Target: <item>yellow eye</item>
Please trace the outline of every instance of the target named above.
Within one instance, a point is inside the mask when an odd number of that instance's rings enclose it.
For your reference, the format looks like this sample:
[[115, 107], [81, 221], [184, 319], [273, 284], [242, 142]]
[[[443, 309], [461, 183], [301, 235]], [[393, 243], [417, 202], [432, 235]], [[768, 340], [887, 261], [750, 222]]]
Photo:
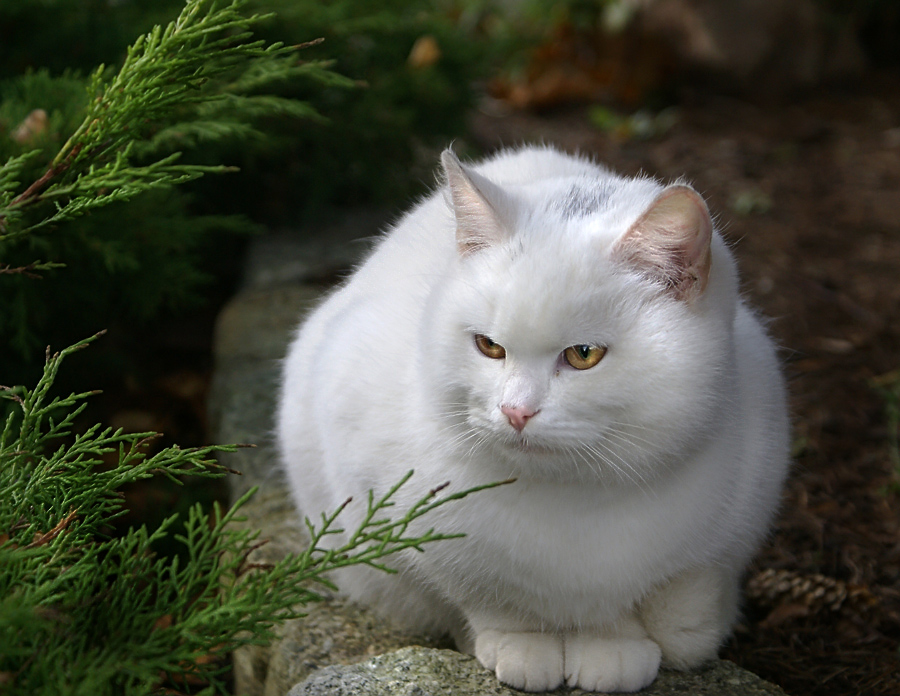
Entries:
[[603, 346], [581, 344], [566, 348], [563, 354], [567, 363], [574, 368], [580, 370], [585, 370], [593, 367], [598, 364], [607, 352], [607, 348]]
[[496, 343], [486, 336], [481, 334], [475, 334], [474, 338], [477, 348], [486, 356], [493, 359], [503, 359], [507, 355], [504, 347]]

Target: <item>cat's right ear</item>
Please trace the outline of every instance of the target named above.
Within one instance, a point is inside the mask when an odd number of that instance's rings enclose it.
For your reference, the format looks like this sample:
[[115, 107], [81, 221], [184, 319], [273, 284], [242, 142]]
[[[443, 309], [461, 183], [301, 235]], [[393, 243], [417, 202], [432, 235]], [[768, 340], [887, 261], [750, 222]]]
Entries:
[[504, 213], [510, 209], [508, 198], [504, 191], [487, 179], [461, 164], [453, 151], [448, 148], [442, 153], [441, 160], [450, 196], [450, 203], [456, 218], [457, 227], [456, 236], [459, 253], [464, 257], [500, 243], [509, 237], [509, 229], [504, 221]]

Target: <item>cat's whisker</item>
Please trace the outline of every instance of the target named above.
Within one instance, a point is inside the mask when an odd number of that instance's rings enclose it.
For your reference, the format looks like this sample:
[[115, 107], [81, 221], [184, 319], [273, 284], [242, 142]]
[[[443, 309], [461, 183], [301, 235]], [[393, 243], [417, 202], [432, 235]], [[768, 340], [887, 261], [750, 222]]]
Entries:
[[636, 437], [630, 433], [611, 428], [604, 431], [604, 438], [620, 447], [627, 447], [635, 451], [636, 454], [642, 454], [649, 450], [654, 446], [653, 442], [644, 438]]
[[[659, 449], [659, 441], [640, 436], [634, 433], [632, 425], [628, 424], [611, 423], [609, 428], [604, 432], [604, 436], [609, 440], [613, 440], [624, 445], [630, 445], [639, 455], [648, 455]], [[646, 429], [653, 434], [659, 435], [659, 431], [653, 431]]]
[[[461, 450], [468, 444], [468, 448], [464, 450], [464, 457], [473, 457], [485, 444], [489, 439], [488, 435], [482, 430], [467, 424], [454, 424], [446, 424], [440, 431], [441, 435], [449, 435], [449, 439], [443, 444], [449, 448], [455, 450]], [[468, 409], [465, 413], [459, 415], [467, 415]]]
[[451, 448], [456, 448], [469, 442], [474, 439], [475, 450], [480, 444], [479, 440], [485, 436], [476, 429], [472, 428], [462, 431], [453, 431], [457, 429], [448, 427], [445, 431], [453, 434], [446, 443]]
[[[601, 441], [596, 443], [581, 445], [588, 451], [593, 453], [603, 461], [618, 474], [623, 481], [627, 481], [642, 489], [646, 493], [650, 493], [651, 490], [645, 477], [640, 471], [617, 451], [607, 443]], [[603, 449], [602, 453], [599, 448]]]
[[466, 454], [467, 457], [474, 457], [478, 451], [489, 439], [482, 433], [478, 433], [473, 443]]
[[671, 465], [669, 457], [653, 456], [655, 451], [658, 451], [658, 443], [642, 437], [637, 436], [630, 432], [632, 428], [632, 424], [621, 424], [613, 423], [611, 428], [604, 433], [607, 439], [627, 445], [634, 449], [636, 455], [643, 457], [653, 457], [654, 466], [658, 468], [668, 469]]
[[585, 445], [580, 445], [570, 450], [574, 455], [578, 455], [588, 465], [589, 469], [598, 476], [602, 476], [603, 472], [609, 467], [618, 477], [618, 469], [611, 463], [600, 453]]
[[578, 467], [578, 456], [580, 456], [582, 460], [587, 465], [588, 469], [598, 476], [602, 473], [601, 469], [596, 466], [596, 462], [591, 458], [585, 453], [579, 449], [571, 449], [567, 450], [570, 454], [577, 471]]
[[592, 455], [598, 463], [602, 463], [609, 469], [618, 476], [619, 479], [624, 482], [626, 481], [638, 485], [637, 479], [629, 472], [627, 468], [612, 460], [608, 452], [603, 452], [595, 447], [588, 446], [584, 446], [584, 451]]
[[638, 435], [636, 431], [643, 431], [652, 436], [659, 436], [660, 432], [659, 428], [650, 428], [638, 424], [613, 421], [609, 423], [606, 433], [619, 435], [633, 441], [648, 445], [652, 447], [658, 443], [655, 440]]

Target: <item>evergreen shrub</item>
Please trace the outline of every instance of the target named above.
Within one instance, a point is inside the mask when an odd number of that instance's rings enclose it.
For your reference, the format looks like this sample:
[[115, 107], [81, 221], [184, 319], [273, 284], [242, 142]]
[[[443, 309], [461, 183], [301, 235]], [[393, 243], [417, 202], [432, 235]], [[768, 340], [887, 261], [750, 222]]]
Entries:
[[[279, 96], [273, 88], [284, 83], [308, 81], [320, 85], [351, 84], [320, 61], [302, 60], [298, 48], [251, 38], [250, 28], [267, 19], [263, 15], [243, 16], [244, 1], [223, 5], [192, 1], [165, 30], [158, 26], [131, 46], [119, 72], [100, 66], [86, 79], [69, 72], [53, 77], [43, 69], [0, 83], [0, 177], [0, 343], [0, 364], [26, 360], [51, 343], [67, 342], [124, 317], [134, 322], [193, 297], [205, 278], [202, 254], [212, 248], [210, 237], [253, 227], [244, 219], [218, 214], [192, 215], [188, 196], [174, 188], [209, 172], [228, 173], [234, 168], [185, 161], [180, 154], [200, 143], [219, 143], [260, 139], [265, 118], [319, 119], [315, 109], [303, 100]], [[64, 271], [47, 272], [60, 262], [68, 265]], [[34, 283], [36, 273], [46, 280]]]
[[[250, 491], [225, 512], [217, 504], [210, 518], [198, 503], [192, 507], [181, 532], [174, 532], [177, 515], [169, 516], [156, 530], [141, 526], [118, 536], [109, 536], [113, 522], [125, 512], [120, 490], [127, 484], [160, 475], [179, 483], [184, 476], [220, 476], [225, 472], [213, 459], [215, 452], [234, 451], [234, 445], [183, 449], [173, 445], [149, 456], [147, 448], [155, 433], [126, 433], [97, 425], [77, 434], [72, 428], [90, 393], [51, 398], [53, 382], [64, 359], [90, 342], [86, 341], [47, 357], [42, 377], [34, 388], [0, 386], [0, 414], [5, 414], [0, 439], [0, 691], [9, 696], [111, 696], [193, 692], [228, 694], [228, 654], [241, 646], [266, 644], [275, 637], [274, 627], [288, 619], [301, 617], [303, 605], [320, 599], [315, 586], [334, 588], [323, 574], [346, 565], [364, 564], [391, 572], [384, 559], [404, 549], [422, 550], [424, 544], [455, 537], [430, 530], [414, 532], [409, 528], [421, 517], [480, 488], [439, 497], [439, 487], [405, 511], [388, 518], [393, 496], [412, 472], [382, 498], [368, 497], [368, 514], [347, 544], [329, 549], [324, 541], [337, 531], [338, 510], [315, 525], [307, 521], [311, 543], [304, 553], [291, 555], [271, 567], [248, 562], [248, 555], [262, 543], [257, 532], [229, 525], [255, 491]], [[172, 536], [183, 547], [181, 555], [157, 556], [154, 546]]]
[[[316, 588], [332, 587], [324, 573], [353, 563], [389, 570], [386, 559], [393, 553], [451, 537], [422, 527], [418, 520], [436, 508], [480, 489], [440, 496], [440, 486], [407, 510], [392, 513], [392, 498], [405, 479], [383, 498], [368, 497], [368, 516], [343, 547], [329, 548], [340, 509], [309, 526], [309, 549], [269, 567], [250, 563], [247, 556], [262, 542], [256, 533], [230, 525], [253, 490], [225, 511], [216, 505], [211, 517], [197, 503], [178, 528], [174, 514], [153, 529], [138, 524], [115, 536], [113, 527], [125, 512], [121, 489], [134, 482], [162, 476], [180, 484], [185, 476], [214, 477], [225, 473], [213, 456], [236, 447], [152, 447], [156, 434], [82, 425], [81, 418], [92, 392], [52, 395], [62, 362], [94, 339], [48, 355], [35, 387], [0, 385], [0, 692], [13, 696], [184, 693], [227, 694], [227, 654], [240, 646], [270, 642], [278, 623], [301, 615], [304, 604], [319, 599]], [[30, 294], [48, 278], [60, 278], [56, 299], [70, 293], [65, 310], [89, 315], [99, 304], [90, 294], [107, 295], [134, 311], [160, 304], [190, 279], [165, 275], [173, 257], [188, 256], [203, 225], [187, 218], [174, 187], [227, 168], [182, 161], [179, 148], [194, 143], [253, 137], [260, 117], [318, 118], [306, 101], [268, 91], [273, 83], [309, 79], [326, 86], [348, 83], [322, 63], [300, 61], [296, 47], [250, 39], [249, 27], [265, 18], [243, 15], [248, 0], [187, 0], [178, 19], [137, 39], [117, 72], [100, 66], [87, 79], [38, 71], [4, 83], [0, 117], [9, 138], [0, 137], [0, 316], [0, 338], [20, 352], [30, 351], [47, 324], [59, 321], [46, 295]], [[167, 556], [156, 554], [161, 541], [178, 541], [182, 552]], [[0, 357], [0, 382], [14, 373]], [[128, 283], [111, 280], [111, 269], [122, 269]]]

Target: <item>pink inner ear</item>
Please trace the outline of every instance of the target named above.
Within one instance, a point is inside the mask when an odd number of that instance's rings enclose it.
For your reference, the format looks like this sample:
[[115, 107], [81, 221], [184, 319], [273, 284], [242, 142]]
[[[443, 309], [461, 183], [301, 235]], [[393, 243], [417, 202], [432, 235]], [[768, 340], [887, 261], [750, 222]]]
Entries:
[[694, 190], [686, 186], [674, 185], [665, 189], [616, 244], [612, 257], [629, 265], [663, 283], [676, 298], [686, 301], [694, 300], [702, 294], [707, 286], [711, 267], [711, 252], [712, 224], [706, 204]]
[[465, 256], [502, 242], [508, 235], [496, 208], [504, 204], [502, 191], [488, 180], [463, 167], [452, 151], [448, 149], [442, 155], [442, 163], [450, 190], [452, 204], [457, 224], [457, 244], [460, 254]]

